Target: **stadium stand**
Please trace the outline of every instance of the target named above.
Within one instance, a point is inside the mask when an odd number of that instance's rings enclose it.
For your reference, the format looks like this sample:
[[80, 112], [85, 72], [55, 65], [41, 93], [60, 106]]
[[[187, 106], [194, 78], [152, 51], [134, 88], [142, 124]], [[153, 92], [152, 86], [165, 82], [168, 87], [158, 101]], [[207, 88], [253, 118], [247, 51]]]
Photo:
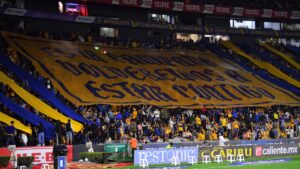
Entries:
[[[124, 106], [108, 108], [111, 106], [98, 106], [98, 110], [93, 106], [86, 106], [83, 110], [83, 116], [94, 121], [91, 125], [86, 124], [82, 134], [76, 137], [75, 143], [79, 143], [85, 140], [83, 135], [85, 135], [95, 143], [108, 142], [111, 140], [125, 140], [129, 135], [136, 134], [139, 141], [148, 142], [157, 142], [166, 141], [170, 139], [181, 141], [206, 140], [217, 140], [219, 134], [224, 135], [230, 139], [261, 139], [294, 137], [294, 134], [291, 135], [291, 131], [298, 133], [298, 122], [295, 118], [298, 109], [282, 106], [275, 106], [270, 109], [262, 108], [244, 108], [222, 109], [204, 109], [200, 110], [168, 109], [155, 108], [150, 106]], [[29, 87], [34, 88], [35, 79], [29, 79], [30, 75], [23, 69], [21, 69], [12, 62], [17, 63], [23, 67], [26, 68], [30, 62], [19, 59], [22, 54], [15, 54], [13, 56], [11, 51], [9, 59], [13, 62], [8, 61], [3, 55], [0, 63], [7, 68], [7, 73], [10, 70], [22, 80], [26, 81], [30, 84]], [[249, 59], [250, 57], [228, 42], [221, 43], [232, 50]], [[216, 48], [217, 44], [210, 44], [211, 50], [216, 52], [220, 56], [224, 55], [220, 50]], [[207, 42], [203, 42], [200, 46], [205, 49]], [[37, 74], [35, 70], [29, 70], [30, 74]], [[3, 73], [1, 79], [3, 83], [6, 76]], [[8, 101], [3, 95], [3, 104]], [[34, 89], [39, 95], [44, 96], [40, 92]], [[49, 100], [49, 94], [43, 98]], [[254, 63], [260, 63], [256, 60], [253, 60]], [[19, 106], [11, 106], [12, 109]], [[281, 75], [278, 72], [275, 76]], [[68, 117], [73, 117], [71, 113]], [[13, 110], [16, 113], [20, 111]], [[37, 123], [31, 122], [37, 126]], [[9, 106], [8, 102], [5, 106]], [[37, 88], [44, 88], [40, 86]], [[81, 120], [83, 123], [85, 120]]]
[[[207, 140], [216, 141], [221, 134], [230, 140], [251, 140], [289, 138], [299, 137], [299, 97], [300, 93], [299, 58], [300, 51], [299, 47], [285, 45], [279, 50], [275, 44], [260, 43], [253, 46], [246, 44], [239, 44], [229, 41], [218, 41], [212, 44], [207, 38], [201, 38], [196, 41], [175, 39], [162, 35], [156, 36], [143, 36], [139, 39], [127, 37], [109, 37], [104, 35], [82, 34], [73, 32], [63, 33], [50, 30], [44, 30], [39, 32], [35, 30], [18, 28], [14, 26], [0, 25], [3, 30], [1, 39], [0, 80], [1, 91], [0, 96], [0, 107], [1, 135], [5, 135], [4, 130], [13, 120], [19, 136], [24, 131], [31, 139], [27, 145], [37, 146], [37, 128], [41, 122], [45, 129], [46, 139], [46, 145], [54, 144], [56, 120], [60, 120], [63, 124], [62, 140], [65, 140], [66, 127], [67, 121], [71, 120], [74, 133], [73, 144], [84, 144], [90, 140], [94, 143], [127, 142], [133, 134], [141, 143], [152, 142], [166, 142], [171, 140], [175, 142], [202, 141]], [[102, 103], [96, 102], [92, 104], [82, 105], [77, 104], [66, 96], [51, 77], [45, 75], [25, 53], [12, 44], [12, 36], [4, 36], [7, 32], [14, 36], [24, 36], [28, 39], [40, 39], [47, 42], [59, 43], [63, 40], [65, 44], [88, 44], [92, 47], [106, 48], [114, 50], [121, 49], [129, 53], [133, 51], [155, 51], [158, 55], [165, 51], [174, 52], [189, 52], [194, 55], [222, 60], [221, 65], [229, 64], [228, 68], [249, 73], [259, 80], [264, 80], [275, 91], [279, 90], [284, 92], [289, 99], [294, 98], [295, 102], [288, 101], [283, 99], [275, 103], [265, 100], [267, 106], [244, 105], [228, 106], [220, 101], [219, 107], [214, 105], [207, 105], [200, 108], [180, 108], [176, 105], [172, 107], [165, 105], [161, 106], [145, 104], [124, 104]], [[227, 6], [242, 6], [250, 8], [268, 8], [280, 10], [300, 10], [300, 5], [294, 0], [285, 1], [281, 0], [271, 1], [237, 1], [218, 0], [212, 1], [192, 0], [183, 2], [194, 4], [210, 4]], [[63, 54], [72, 57], [72, 51], [65, 52], [57, 49], [56, 54]], [[117, 58], [126, 62], [133, 58], [127, 57]], [[183, 92], [189, 90], [183, 87], [177, 89]], [[181, 64], [192, 62], [183, 59]], [[22, 145], [21, 140], [17, 140], [17, 146]], [[12, 3], [3, 7], [15, 7]], [[215, 76], [207, 70], [206, 75]], [[92, 58], [96, 56], [87, 54], [86, 56]], [[186, 97], [190, 97], [191, 92], [187, 92]], [[45, 56], [40, 56], [40, 61], [44, 59]], [[199, 92], [202, 88], [193, 89]], [[206, 67], [201, 65], [199, 69]], [[249, 95], [252, 93], [243, 92]]]

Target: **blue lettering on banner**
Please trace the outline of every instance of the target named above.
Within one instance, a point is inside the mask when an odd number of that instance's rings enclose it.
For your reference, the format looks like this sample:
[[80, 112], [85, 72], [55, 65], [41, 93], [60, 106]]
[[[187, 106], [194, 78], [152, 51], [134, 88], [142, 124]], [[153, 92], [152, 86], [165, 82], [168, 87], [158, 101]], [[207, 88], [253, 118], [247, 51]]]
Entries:
[[178, 157], [179, 161], [182, 162], [190, 162], [188, 161], [192, 158], [196, 158], [194, 159], [198, 160], [198, 148], [174, 148], [172, 149], [156, 149], [140, 150], [136, 150], [134, 154], [134, 165], [139, 165], [139, 163], [141, 159], [145, 159], [148, 161], [149, 165], [156, 164], [162, 164], [171, 163], [171, 159], [174, 157]]

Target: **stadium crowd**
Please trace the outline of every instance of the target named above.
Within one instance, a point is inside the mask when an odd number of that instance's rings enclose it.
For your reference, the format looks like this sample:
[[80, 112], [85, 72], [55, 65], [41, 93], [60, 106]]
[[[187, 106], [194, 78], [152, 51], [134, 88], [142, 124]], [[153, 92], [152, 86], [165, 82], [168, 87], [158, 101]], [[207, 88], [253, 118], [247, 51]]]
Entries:
[[[1, 37], [1, 57], [6, 57], [38, 80], [43, 82], [46, 88], [54, 93], [62, 102], [87, 119], [93, 121], [92, 125], [84, 124], [84, 129], [78, 133], [74, 133], [70, 124], [62, 124], [40, 113], [24, 101], [17, 95], [6, 85], [0, 83], [0, 92], [31, 112], [56, 125], [58, 133], [57, 137], [62, 142], [70, 144], [83, 144], [90, 140], [94, 143], [126, 142], [131, 137], [135, 137], [141, 142], [160, 142], [172, 140], [174, 142], [191, 141], [217, 140], [221, 134], [230, 140], [245, 139], [250, 140], [298, 137], [300, 128], [299, 121], [299, 117], [300, 111], [299, 107], [279, 106], [265, 107], [248, 107], [221, 109], [219, 108], [192, 110], [178, 108], [174, 109], [146, 105], [134, 106], [112, 106], [108, 105], [76, 106], [69, 102], [55, 89], [50, 80], [40, 76], [29, 60], [28, 60], [14, 49], [8, 46], [4, 39]], [[64, 35], [46, 32], [39, 32], [19, 30], [18, 32], [30, 36], [48, 38], [59, 40], [98, 42], [110, 45], [120, 45], [130, 47], [178, 49], [205, 50], [203, 43], [190, 41], [186, 42], [147, 38], [144, 42], [140, 42], [133, 40], [122, 41], [121, 39], [111, 39], [107, 37], [98, 37], [88, 36], [86, 39], [75, 33]], [[30, 126], [33, 132], [30, 136], [23, 132], [15, 129], [12, 124], [8, 126], [4, 124], [0, 124], [0, 146], [4, 146], [16, 142], [17, 146], [54, 144], [55, 140], [44, 140], [42, 136], [44, 130], [42, 125], [36, 126], [32, 126], [22, 119], [16, 117], [13, 113], [0, 103], [0, 111], [13, 117]], [[14, 79], [18, 84], [31, 93], [35, 94], [25, 82], [21, 81], [11, 72], [0, 65], [0, 69], [10, 77]], [[235, 56], [235, 60], [242, 57]], [[255, 65], [251, 65], [255, 69]], [[48, 101], [47, 104], [52, 105]]]

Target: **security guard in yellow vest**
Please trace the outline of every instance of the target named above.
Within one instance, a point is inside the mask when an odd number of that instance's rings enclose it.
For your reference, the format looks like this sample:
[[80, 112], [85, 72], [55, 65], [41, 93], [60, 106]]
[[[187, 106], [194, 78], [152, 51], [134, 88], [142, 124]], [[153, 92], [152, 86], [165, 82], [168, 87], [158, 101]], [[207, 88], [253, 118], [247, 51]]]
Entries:
[[166, 148], [169, 149], [173, 148], [173, 143], [171, 141], [170, 144], [167, 145]]

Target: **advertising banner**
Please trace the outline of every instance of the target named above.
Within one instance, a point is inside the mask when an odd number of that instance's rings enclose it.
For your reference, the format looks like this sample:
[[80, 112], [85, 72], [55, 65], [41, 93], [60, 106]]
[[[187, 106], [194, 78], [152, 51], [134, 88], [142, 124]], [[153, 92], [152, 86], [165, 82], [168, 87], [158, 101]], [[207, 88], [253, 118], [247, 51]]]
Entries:
[[292, 11], [291, 14], [291, 19], [300, 19], [300, 11]]
[[117, 105], [130, 105], [149, 104], [170, 107], [200, 108], [204, 106], [209, 107], [214, 107], [261, 106], [280, 104], [292, 105], [300, 103], [299, 96], [253, 75], [237, 65], [230, 65], [212, 53], [195, 51], [139, 49], [135, 48], [101, 46], [99, 50], [95, 50], [93, 44], [87, 43], [77, 43], [64, 41], [50, 40], [21, 36], [9, 33], [5, 33], [4, 35], [10, 45], [16, 49], [30, 60], [41, 75], [50, 79], [63, 96], [76, 105], [108, 104]]
[[255, 156], [259, 157], [264, 156], [275, 156], [290, 155], [299, 154], [299, 145], [297, 144], [281, 144], [279, 145], [268, 145], [258, 146], [254, 146], [255, 148]]
[[204, 148], [204, 147], [199, 148], [199, 159], [203, 157], [204, 155], [208, 155], [212, 158], [213, 158], [217, 155], [222, 155], [223, 158], [226, 158], [228, 154], [233, 154], [231, 155], [237, 156], [237, 154], [244, 154], [245, 157], [252, 157], [253, 155], [253, 146], [245, 146], [239, 147], [231, 146], [227, 147], [227, 146], [225, 147], [208, 147]]
[[149, 165], [158, 164], [170, 164], [173, 157], [178, 157], [180, 162], [189, 162], [189, 159], [194, 157], [197, 161], [198, 157], [198, 148], [175, 148], [173, 149], [158, 149], [140, 150], [136, 150], [134, 154], [134, 165], [139, 165], [139, 163], [141, 159], [145, 159], [148, 161]]
[[214, 12], [214, 5], [209, 5], [205, 4], [203, 7], [203, 13], [209, 14], [213, 14]]
[[11, 154], [11, 153], [8, 148], [0, 148], [0, 156], [10, 156]]
[[262, 11], [262, 15], [260, 15], [264, 18], [271, 18], [273, 14], [273, 10], [269, 9], [263, 9]]
[[174, 2], [173, 12], [174, 11], [183, 11], [184, 5], [186, 3], [182, 2]]
[[184, 7], [184, 11], [191, 12], [199, 13], [203, 12], [203, 5], [195, 4], [185, 4]]
[[274, 10], [273, 13], [273, 18], [288, 19], [289, 17], [289, 12], [288, 11], [284, 11]]
[[[299, 13], [300, 11], [281, 11], [270, 9], [261, 9], [257, 8], [249, 9], [243, 7], [235, 6], [222, 6], [218, 5], [218, 6], [207, 4], [192, 4], [189, 1], [185, 2], [172, 1], [160, 0], [92, 0], [100, 3], [111, 4], [121, 6], [139, 7], [141, 8], [158, 9], [168, 11], [173, 10], [171, 11], [190, 12], [198, 13], [200, 12], [205, 14], [224, 15], [252, 17], [258, 18], [259, 17], [264, 18], [285, 19], [283, 18], [290, 19], [300, 19]], [[18, 14], [19, 15], [22, 13]]]
[[10, 8], [7, 8], [4, 12], [4, 14], [8, 15], [23, 16], [26, 14], [27, 10], [25, 9]]
[[[168, 24], [164, 24], [144, 22], [127, 20], [111, 19], [107, 18], [95, 17], [88, 17], [74, 16], [61, 14], [51, 13], [47, 13], [31, 11], [27, 11], [24, 15], [26, 17], [30, 17], [42, 19], [47, 19], [63, 21], [74, 22], [79, 22], [89, 24], [93, 23], [102, 25], [115, 27], [116, 26], [121, 26], [137, 28], [162, 29], [174, 31], [185, 32], [198, 33], [203, 33], [204, 29], [201, 27], [192, 25]], [[217, 28], [209, 28], [209, 33], [225, 34], [256, 35], [262, 36], [291, 37], [300, 37], [300, 32], [292, 31], [283, 31], [261, 30], [238, 29], [224, 28], [221, 29]], [[178, 11], [182, 11], [203, 13], [204, 7], [203, 5], [199, 5], [185, 4], [184, 7], [182, 2], [178, 2], [176, 6], [173, 7], [173, 10]], [[232, 16], [244, 16], [244, 8], [240, 7], [232, 7]], [[263, 9], [261, 17], [268, 18], [273, 17], [273, 10], [267, 9]], [[291, 19], [300, 19], [300, 11], [290, 11], [289, 15]], [[6, 9], [0, 9], [0, 14], [13, 15], [21, 15], [21, 13], [17, 14], [17, 13], [22, 11], [8, 11], [5, 13]], [[149, 4], [150, 4], [149, 8], [151, 8], [152, 0], [143, 0]]]
[[242, 7], [233, 7], [232, 15], [235, 16], [243, 16], [244, 10], [244, 8]]
[[124, 6], [139, 7], [140, 5], [140, 1], [138, 0], [119, 0], [119, 4]]
[[157, 0], [153, 0], [152, 8], [153, 7], [155, 9], [161, 9], [168, 10], [172, 10], [173, 6], [173, 3], [170, 1], [165, 1], [161, 0], [163, 1]]
[[[87, 148], [86, 144], [80, 144], [78, 145], [73, 145], [73, 161], [79, 161], [80, 159], [80, 153], [83, 152], [88, 152], [88, 148]], [[104, 152], [104, 145], [102, 144], [94, 144], [92, 145], [94, 152]]]
[[[16, 148], [15, 153], [17, 157], [25, 157], [30, 156], [34, 157], [34, 161], [33, 162], [34, 165], [38, 164], [53, 163], [53, 159], [54, 160], [52, 155], [53, 151], [53, 147], [51, 146], [43, 146], [41, 147], [20, 147]], [[67, 157], [67, 161], [69, 162], [73, 160], [73, 147], [71, 146], [67, 146], [68, 152]]]
[[104, 144], [104, 152], [111, 152], [109, 153], [117, 152], [115, 153], [123, 152], [127, 152], [127, 147], [128, 145], [124, 143], [114, 143], [110, 144]]
[[152, 0], [141, 0], [141, 5], [139, 5], [143, 8], [152, 8]]
[[261, 13], [261, 10], [259, 9], [246, 9], [248, 8], [244, 9], [244, 16], [251, 17], [260, 17]]
[[215, 6], [214, 11], [215, 14], [227, 15], [231, 15], [231, 7], [217, 6]]
[[153, 143], [149, 144], [143, 144], [142, 148], [143, 146], [143, 149], [147, 149], [145, 150], [150, 149], [157, 149], [164, 148], [170, 143]]
[[93, 23], [95, 21], [95, 17], [87, 16], [77, 16], [75, 20], [75, 22], [88, 23]]
[[231, 140], [225, 143], [228, 145], [235, 146], [255, 145], [260, 145], [277, 144], [290, 144], [299, 143], [300, 141], [300, 139], [270, 139], [268, 140]]

